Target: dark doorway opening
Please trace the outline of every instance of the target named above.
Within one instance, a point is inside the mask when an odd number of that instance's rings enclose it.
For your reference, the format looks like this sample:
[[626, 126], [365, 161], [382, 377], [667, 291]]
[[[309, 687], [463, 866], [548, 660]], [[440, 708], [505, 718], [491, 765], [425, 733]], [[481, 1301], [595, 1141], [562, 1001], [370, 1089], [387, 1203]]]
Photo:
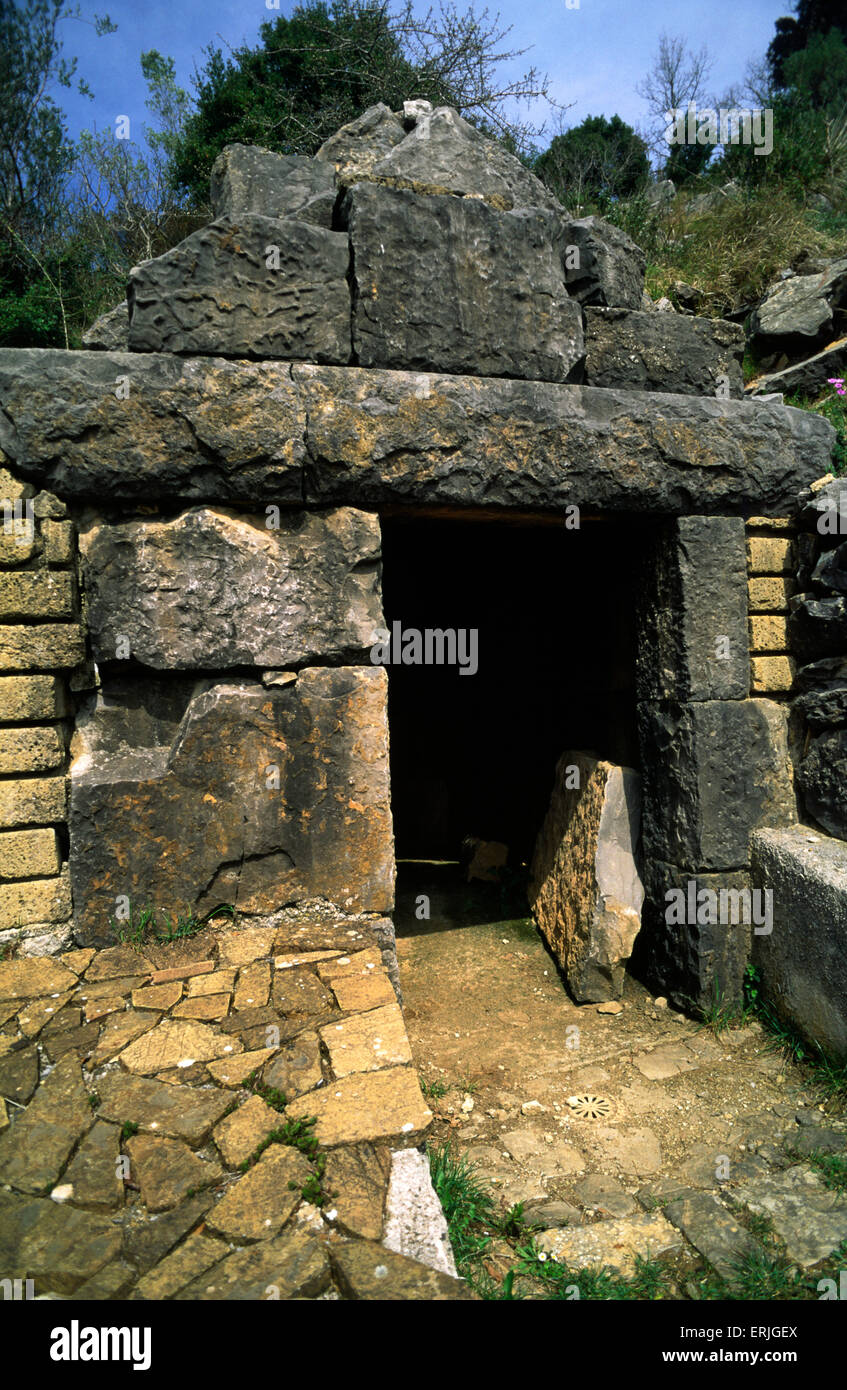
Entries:
[[548, 804], [556, 762], [565, 749], [584, 749], [616, 762], [639, 766], [635, 718], [635, 605], [638, 568], [645, 538], [638, 523], [581, 519], [579, 529], [569, 529], [563, 521], [430, 516], [406, 512], [383, 515], [383, 596], [387, 627], [399, 622], [401, 630], [475, 630], [478, 635], [478, 670], [462, 675], [460, 665], [396, 665], [396, 650], [388, 667], [392, 804], [397, 860], [459, 860], [468, 837], [507, 844], [512, 868], [528, 862]]

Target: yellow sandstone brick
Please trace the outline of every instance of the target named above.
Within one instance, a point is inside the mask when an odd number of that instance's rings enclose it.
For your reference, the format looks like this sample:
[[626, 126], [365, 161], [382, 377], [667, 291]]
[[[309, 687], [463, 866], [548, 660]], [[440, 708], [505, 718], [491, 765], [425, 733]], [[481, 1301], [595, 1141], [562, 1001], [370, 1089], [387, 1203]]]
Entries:
[[48, 624], [32, 626], [0, 626], [0, 670], [11, 671], [66, 669], [80, 664], [84, 658], [85, 651], [83, 635], [79, 626], [74, 624]]
[[786, 612], [788, 607], [788, 599], [795, 589], [791, 580], [780, 577], [772, 578], [753, 578], [748, 581], [748, 593], [749, 607], [752, 612]]
[[752, 536], [747, 539], [748, 563], [751, 573], [777, 575], [790, 572], [792, 568], [792, 546], [790, 540], [781, 538]]
[[786, 652], [788, 647], [786, 618], [781, 615], [752, 615], [749, 620], [750, 632], [750, 647], [752, 652]]
[[755, 656], [751, 659], [752, 675], [752, 688], [754, 694], [769, 693], [784, 693], [790, 691], [794, 680], [795, 666], [792, 658], [787, 656]]
[[65, 756], [65, 747], [62, 732], [57, 726], [31, 727], [4, 729], [0, 735], [0, 774], [49, 771], [61, 767]]
[[64, 683], [60, 678], [53, 675], [17, 675], [0, 677], [0, 723], [27, 723], [60, 717], [68, 712], [68, 701]]
[[71, 900], [69, 880], [66, 871], [55, 877], [23, 881], [0, 885], [0, 929], [66, 921], [71, 916]]
[[74, 555], [74, 530], [73, 523], [69, 521], [55, 520], [48, 519], [44, 521], [42, 528], [45, 553], [48, 564], [53, 565], [65, 565], [72, 562]]
[[792, 532], [797, 528], [793, 519], [789, 518], [751, 517], [746, 522], [747, 530], [760, 530], [770, 532]]
[[64, 777], [50, 777], [0, 781], [0, 827], [9, 828], [32, 825], [47, 825], [64, 820], [66, 815], [66, 783]]
[[17, 567], [31, 559], [39, 552], [40, 543], [34, 528], [7, 528], [2, 525], [2, 512], [0, 509], [0, 567]]
[[0, 880], [6, 881], [57, 875], [61, 866], [56, 832], [52, 829], [29, 829], [25, 830], [0, 832]]
[[34, 570], [0, 574], [0, 617], [5, 620], [35, 618], [69, 618], [73, 616], [75, 599], [72, 574], [68, 572], [55, 573], [47, 570]]

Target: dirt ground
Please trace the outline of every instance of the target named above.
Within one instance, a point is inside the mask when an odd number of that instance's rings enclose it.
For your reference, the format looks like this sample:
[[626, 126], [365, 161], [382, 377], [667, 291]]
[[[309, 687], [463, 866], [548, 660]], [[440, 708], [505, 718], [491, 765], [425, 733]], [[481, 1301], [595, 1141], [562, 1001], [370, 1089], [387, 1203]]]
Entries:
[[[485, 884], [462, 887], [458, 871], [404, 864], [398, 881], [397, 945], [406, 1021], [416, 1065], [437, 1118], [432, 1137], [436, 1143], [449, 1137], [458, 1153], [467, 1154], [491, 1181], [504, 1209], [518, 1202], [565, 1201], [584, 1212], [622, 1216], [635, 1208], [634, 1196], [648, 1187], [665, 1196], [679, 1186], [715, 1189], [728, 1166], [759, 1152], [765, 1160], [798, 1125], [798, 1111], [814, 1124], [822, 1119], [798, 1069], [773, 1052], [757, 1022], [718, 1036], [650, 995], [636, 979], [627, 976], [620, 1013], [604, 1013], [605, 1006], [576, 1004], [570, 999], [554, 962], [531, 919], [505, 916], [498, 890]], [[424, 892], [430, 899], [430, 920], [416, 919], [415, 901]], [[579, 1097], [594, 1097], [591, 1116], [580, 1113]], [[616, 1181], [598, 1184], [596, 1174]]]

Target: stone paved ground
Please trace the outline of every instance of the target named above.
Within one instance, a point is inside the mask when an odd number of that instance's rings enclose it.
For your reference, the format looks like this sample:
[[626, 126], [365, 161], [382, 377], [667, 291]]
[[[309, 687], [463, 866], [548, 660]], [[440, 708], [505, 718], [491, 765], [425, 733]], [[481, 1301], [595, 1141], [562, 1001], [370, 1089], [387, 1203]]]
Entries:
[[[477, 903], [457, 916], [455, 895], [439, 895], [438, 885], [414, 881], [405, 906], [401, 879], [397, 946], [407, 1025], [415, 1059], [436, 1117], [430, 1142], [444, 1142], [474, 1163], [504, 1210], [520, 1202], [542, 1248], [571, 1267], [608, 1265], [630, 1275], [636, 1254], [666, 1256], [728, 1272], [734, 1260], [753, 1248], [750, 1215], [768, 1218], [789, 1259], [801, 1270], [813, 1270], [847, 1238], [847, 1197], [827, 1187], [805, 1156], [814, 1151], [847, 1155], [847, 1122], [826, 1110], [800, 1070], [774, 1053], [757, 1022], [717, 1036], [651, 997], [635, 979], [627, 977], [622, 1005], [575, 1005], [569, 998], [531, 920], [485, 921]], [[487, 1268], [498, 1279], [514, 1264], [514, 1250], [495, 1240]], [[417, 922], [411, 905], [423, 887], [431, 893], [430, 923]], [[601, 1099], [600, 1115], [584, 1117], [570, 1099], [588, 1094]]]
[[36, 1295], [90, 1299], [439, 1299], [471, 1297], [463, 1282], [408, 1256], [409, 1205], [426, 1201], [415, 1154], [432, 1120], [413, 1069], [403, 1019], [376, 940], [366, 922], [270, 928], [206, 927], [200, 935], [166, 945], [71, 951], [55, 958], [18, 957], [0, 964], [0, 1275], [34, 1280]]

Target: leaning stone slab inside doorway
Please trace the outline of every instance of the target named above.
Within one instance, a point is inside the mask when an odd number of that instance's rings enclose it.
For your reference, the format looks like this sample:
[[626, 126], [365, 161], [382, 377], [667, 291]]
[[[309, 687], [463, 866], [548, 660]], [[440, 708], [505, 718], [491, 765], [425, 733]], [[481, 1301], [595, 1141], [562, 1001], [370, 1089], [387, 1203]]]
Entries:
[[600, 1002], [621, 997], [625, 967], [638, 931], [644, 892], [636, 861], [640, 820], [640, 779], [636, 771], [596, 759], [589, 754], [565, 752], [558, 762], [550, 807], [538, 837], [530, 873], [530, 901], [536, 921], [564, 973], [567, 984], [577, 1002]]

